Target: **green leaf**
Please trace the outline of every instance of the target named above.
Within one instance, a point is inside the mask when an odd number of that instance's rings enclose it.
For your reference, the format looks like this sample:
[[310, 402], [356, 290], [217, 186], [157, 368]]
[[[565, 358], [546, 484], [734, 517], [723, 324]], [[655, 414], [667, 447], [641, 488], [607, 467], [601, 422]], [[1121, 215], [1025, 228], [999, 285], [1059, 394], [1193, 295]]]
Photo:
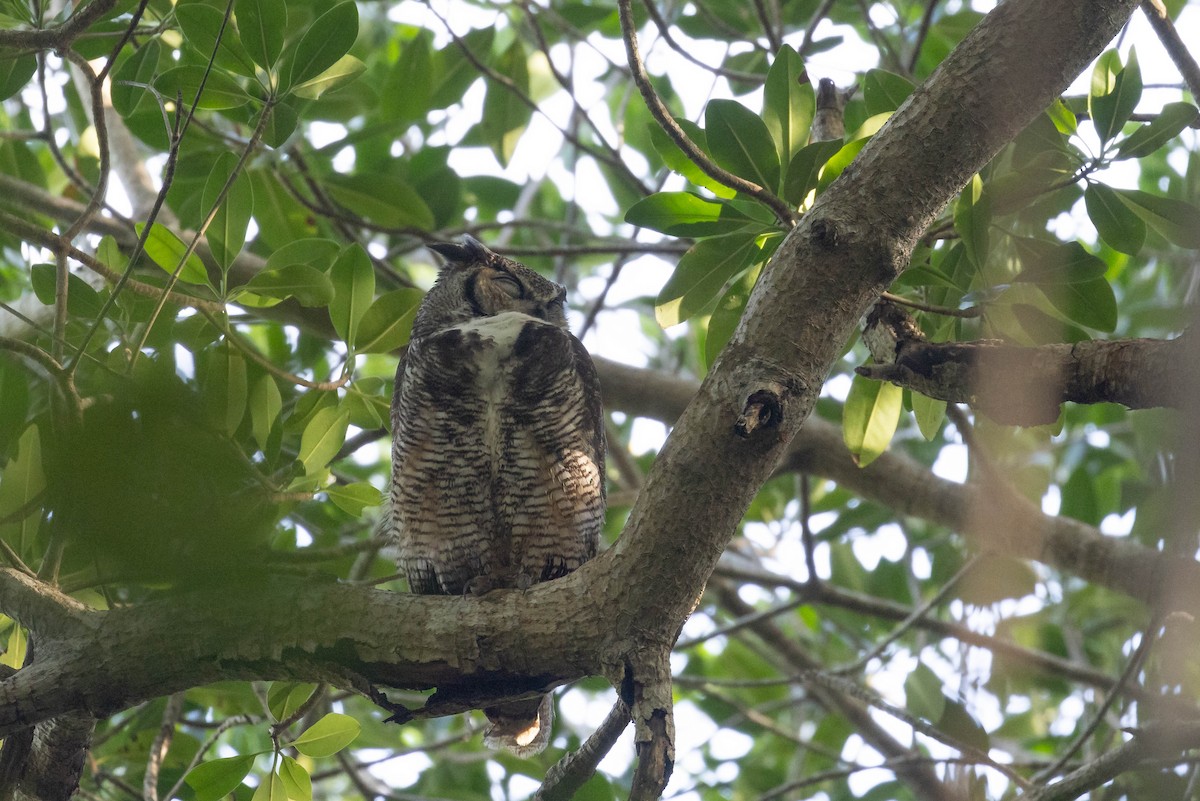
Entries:
[[357, 720], [344, 714], [336, 713], [328, 713], [309, 728], [291, 744], [304, 755], [314, 758], [331, 756], [349, 745], [359, 734], [361, 727]]
[[990, 199], [984, 192], [984, 184], [977, 173], [960, 194], [954, 208], [954, 224], [963, 242], [968, 259], [977, 269], [981, 269], [986, 262], [990, 243], [989, 229], [991, 220]]
[[272, 683], [268, 691], [267, 706], [272, 715], [277, 722], [290, 718], [312, 695], [318, 685], [309, 683], [277, 681]]
[[293, 297], [302, 305], [308, 307], [327, 306], [334, 297], [334, 285], [328, 274], [307, 264], [290, 264], [283, 267], [261, 271], [253, 276], [241, 289], [263, 296], [280, 300]]
[[383, 112], [388, 118], [402, 123], [423, 120], [430, 109], [434, 70], [429, 33], [422, 31], [402, 46], [400, 58], [385, 80], [380, 100]]
[[[205, 233], [214, 259], [226, 272], [244, 246], [248, 227], [253, 211], [253, 189], [246, 175], [242, 173], [237, 175]], [[217, 159], [202, 192], [201, 207], [206, 214], [212, 209], [221, 191], [237, 166], [238, 158], [233, 152], [223, 151]]]
[[1088, 104], [1093, 123], [1102, 142], [1106, 143], [1119, 133], [1132, 114], [1141, 96], [1142, 82], [1135, 51], [1131, 50], [1128, 64], [1121, 70], [1119, 54], [1115, 51], [1108, 51], [1099, 58], [1093, 72]]
[[434, 217], [428, 205], [410, 185], [395, 176], [387, 175], [328, 175], [322, 186], [340, 204], [350, 211], [380, 225], [399, 228], [412, 227], [427, 230], [434, 226]]
[[375, 278], [373, 266], [368, 255], [359, 244], [355, 243], [343, 250], [332, 266], [330, 277], [333, 283], [334, 297], [329, 306], [330, 317], [339, 336], [350, 346], [354, 343], [359, 323], [373, 299], [375, 288]]
[[1181, 247], [1192, 249], [1200, 249], [1200, 210], [1188, 203], [1170, 198], [1158, 196], [1139, 190], [1114, 190], [1116, 195], [1136, 214], [1146, 223], [1170, 242]]
[[175, 16], [186, 41], [207, 62], [216, 49], [215, 66], [245, 77], [253, 77], [255, 73], [254, 64], [247, 52], [232, 21], [225, 23], [224, 4], [219, 8], [202, 0], [179, 0], [175, 7]]
[[36, 70], [36, 57], [31, 53], [19, 53], [14, 51], [0, 53], [0, 100], [6, 99], [20, 92], [29, 82]]
[[327, 92], [343, 86], [358, 77], [366, 68], [362, 61], [351, 55], [345, 55], [333, 65], [319, 75], [293, 88], [292, 93], [299, 97], [307, 99], [318, 99]]
[[964, 705], [958, 701], [947, 698], [943, 714], [937, 722], [937, 728], [958, 742], [968, 745], [985, 752], [990, 748], [990, 741], [986, 731], [967, 711]]
[[369, 353], [390, 352], [408, 343], [412, 324], [424, 293], [417, 289], [403, 288], [384, 293], [374, 300], [363, 315], [354, 341], [355, 351], [359, 353]]
[[1104, 277], [1108, 267], [1103, 261], [1088, 252], [1077, 242], [1061, 243], [1030, 239], [1015, 239], [1016, 250], [1024, 268], [1014, 281], [1036, 284], [1052, 305], [1072, 321], [1098, 330], [1111, 331], [1116, 326], [1117, 308], [1112, 288]]
[[946, 416], [947, 401], [930, 398], [913, 390], [911, 397], [913, 412], [919, 429], [926, 441], [933, 441], [937, 435]]
[[1118, 145], [1114, 159], [1142, 158], [1154, 152], [1177, 136], [1182, 131], [1194, 123], [1200, 114], [1194, 105], [1185, 102], [1167, 103], [1158, 115], [1149, 123], [1142, 125]]
[[185, 781], [195, 792], [194, 801], [218, 801], [233, 792], [242, 782], [253, 766], [256, 755], [240, 755], [233, 757], [213, 760], [199, 764], [186, 775]]
[[[668, 168], [681, 175], [694, 185], [706, 189], [720, 198], [732, 198], [736, 192], [708, 176], [675, 143], [661, 128], [657, 123], [648, 123], [651, 143]], [[676, 118], [676, 122], [691, 141], [704, 152], [707, 148], [707, 142], [704, 131], [698, 125], [684, 118]]]
[[274, 378], [269, 375], [263, 375], [258, 380], [251, 391], [249, 402], [252, 435], [262, 451], [267, 451], [270, 434], [278, 419], [282, 410], [282, 398]]
[[203, 66], [195, 65], [184, 65], [167, 70], [155, 79], [154, 86], [168, 98], [182, 97], [185, 106], [190, 106], [199, 95], [198, 108], [208, 110], [223, 110], [237, 108], [247, 103], [251, 98], [236, 81], [215, 67], [210, 71]]
[[259, 66], [268, 71], [274, 65], [282, 50], [287, 23], [287, 8], [284, 0], [237, 0], [235, 6], [238, 30], [248, 55]]
[[1084, 200], [1089, 217], [1095, 226], [1102, 240], [1115, 250], [1134, 256], [1141, 248], [1146, 236], [1146, 225], [1126, 204], [1122, 202], [1115, 191], [1103, 184], [1089, 183], [1084, 192]]
[[766, 125], [760, 117], [736, 101], [719, 99], [708, 102], [705, 113], [705, 128], [708, 147], [716, 162], [727, 170], [774, 192], [779, 183], [780, 167], [779, 156]]
[[[43, 467], [41, 441], [37, 425], [30, 425], [19, 438], [15, 455], [8, 463], [0, 477], [0, 519], [12, 516], [46, 489], [46, 482]], [[0, 539], [13, 544], [19, 554], [27, 554], [34, 541], [42, 515], [42, 508], [34, 504], [22, 518], [0, 524]]]
[[1031, 282], [1039, 285], [1084, 282], [1103, 277], [1108, 268], [1104, 261], [1091, 254], [1077, 242], [1062, 243], [1035, 239], [1023, 238], [1014, 240], [1020, 261], [1023, 268], [1015, 280], [1019, 282]]
[[360, 516], [365, 508], [379, 506], [383, 501], [383, 495], [380, 490], [365, 482], [357, 482], [350, 484], [328, 486], [325, 491], [330, 501], [348, 514], [356, 518]]
[[[186, 262], [182, 261], [187, 247], [171, 230], [155, 222], [145, 242], [144, 252], [161, 268], [169, 274], [173, 274], [182, 262], [183, 266], [179, 273], [179, 280], [191, 284], [211, 286], [206, 269], [198, 256], [195, 252], [188, 254]], [[145, 227], [145, 223], [136, 223], [135, 229], [140, 237]]]
[[248, 396], [247, 374], [245, 362], [240, 353], [225, 345], [214, 350], [209, 356], [206, 399], [209, 404], [210, 413], [218, 428], [231, 435], [236, 432], [245, 414]]
[[[123, 117], [129, 117], [142, 108], [148, 108], [154, 101], [145, 87], [150, 85], [157, 70], [160, 54], [162, 49], [158, 39], [151, 39], [130, 56], [117, 71], [112, 80], [111, 97], [113, 108]], [[131, 84], [142, 84], [137, 86]]]
[[337, 453], [344, 443], [349, 420], [349, 413], [334, 406], [319, 409], [312, 417], [303, 432], [298, 457], [303, 466], [306, 475], [311, 475], [324, 469]]
[[903, 390], [891, 383], [872, 380], [855, 375], [843, 409], [843, 426], [844, 440], [856, 464], [865, 467], [886, 451], [896, 430], [902, 408]]
[[735, 208], [725, 203], [709, 200], [688, 192], [658, 192], [635, 203], [627, 210], [624, 218], [627, 223], [675, 236], [688, 237], [704, 237], [730, 233], [746, 226], [752, 220]]
[[[74, 273], [68, 271], [67, 288], [67, 311], [70, 316], [86, 319], [93, 319], [98, 315], [103, 303], [99, 293], [82, 278]], [[39, 301], [48, 306], [55, 305], [57, 286], [57, 267], [52, 264], [34, 264], [31, 269], [30, 281], [35, 294]]]
[[875, 115], [887, 112], [894, 112], [915, 89], [914, 83], [902, 76], [880, 69], [870, 69], [863, 79], [863, 98], [869, 115]]
[[278, 772], [288, 799], [292, 801], [312, 801], [312, 782], [308, 771], [293, 758], [282, 754]]
[[705, 365], [711, 366], [730, 339], [740, 321], [750, 294], [760, 274], [764, 262], [760, 262], [748, 270], [734, 282], [719, 300], [710, 318], [704, 343]]
[[357, 5], [353, 0], [347, 0], [336, 5], [310, 25], [290, 53], [291, 57], [290, 74], [285, 88], [297, 86], [327, 70], [348, 53], [358, 36], [359, 24]]
[[[530, 120], [533, 111], [525, 103], [518, 99], [511, 89], [497, 82], [489, 80], [480, 124], [485, 140], [502, 166], [507, 166], [519, 140]], [[525, 96], [529, 94], [528, 58], [519, 39], [514, 39], [511, 45], [501, 54], [496, 65], [497, 71], [508, 78]]]
[[764, 86], [763, 121], [776, 144], [780, 164], [787, 164], [806, 143], [815, 108], [815, 96], [801, 57], [790, 45], [784, 44], [777, 54], [768, 72]]
[[914, 715], [935, 724], [942, 718], [947, 700], [942, 691], [942, 681], [931, 668], [921, 662], [907, 677], [904, 684], [907, 710]]
[[305, 238], [289, 242], [273, 251], [267, 259], [265, 266], [266, 270], [276, 270], [292, 264], [305, 264], [321, 270], [328, 270], [341, 250], [341, 245], [334, 240], [321, 238]]
[[275, 772], [271, 772], [261, 780], [252, 797], [252, 801], [288, 801], [284, 783], [280, 776]]
[[658, 295], [655, 306], [655, 317], [664, 328], [681, 323], [701, 311], [719, 295], [726, 282], [747, 266], [757, 252], [757, 232], [732, 234], [703, 240], [692, 247], [680, 259], [675, 270]]
[[840, 139], [815, 142], [802, 148], [792, 159], [787, 168], [783, 191], [785, 200], [796, 207], [803, 204], [809, 193], [817, 187], [822, 168], [833, 155], [844, 147]]

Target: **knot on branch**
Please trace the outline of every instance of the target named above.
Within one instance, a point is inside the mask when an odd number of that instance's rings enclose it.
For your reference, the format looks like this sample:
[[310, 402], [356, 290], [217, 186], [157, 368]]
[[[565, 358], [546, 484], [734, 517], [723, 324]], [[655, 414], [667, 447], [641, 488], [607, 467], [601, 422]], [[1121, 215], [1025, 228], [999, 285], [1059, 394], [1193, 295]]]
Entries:
[[778, 426], [783, 420], [782, 400], [779, 394], [773, 390], [763, 390], [757, 391], [750, 395], [735, 423], [734, 430], [737, 435], [743, 438], [749, 438], [757, 429], [773, 428]]

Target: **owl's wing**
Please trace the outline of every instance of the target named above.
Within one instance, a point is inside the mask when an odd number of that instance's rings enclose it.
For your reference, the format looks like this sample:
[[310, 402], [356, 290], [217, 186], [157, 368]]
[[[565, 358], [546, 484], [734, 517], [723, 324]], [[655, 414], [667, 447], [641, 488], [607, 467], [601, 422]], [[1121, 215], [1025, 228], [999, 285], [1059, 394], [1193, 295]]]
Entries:
[[601, 389], [598, 374], [590, 355], [583, 343], [575, 335], [569, 334], [575, 372], [578, 377], [585, 401], [585, 425], [593, 433], [592, 440], [595, 444], [594, 459], [599, 469], [601, 480], [601, 496], [605, 495], [605, 482], [606, 438]]

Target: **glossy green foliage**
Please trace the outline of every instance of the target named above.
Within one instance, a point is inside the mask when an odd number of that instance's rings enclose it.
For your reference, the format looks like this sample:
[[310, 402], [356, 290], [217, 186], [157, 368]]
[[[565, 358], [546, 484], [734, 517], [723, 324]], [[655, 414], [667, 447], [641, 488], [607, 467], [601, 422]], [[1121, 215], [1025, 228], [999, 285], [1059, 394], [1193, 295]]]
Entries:
[[[699, 381], [728, 351], [793, 223], [812, 207], [983, 16], [969, 4], [896, 2], [863, 5], [795, 0], [632, 5], [653, 87], [689, 144], [659, 125], [630, 81], [615, 4], [582, 0], [370, 4], [329, 0], [121, 0], [69, 42], [70, 69], [56, 48], [0, 48], [0, 554], [7, 568], [58, 576], [60, 589], [96, 609], [139, 604], [202, 586], [232, 593], [281, 573], [406, 591], [382, 534], [389, 489], [389, 412], [396, 367], [439, 262], [423, 245], [472, 234], [565, 285], [571, 327], [595, 353], [648, 367], [659, 381]], [[1158, 552], [1195, 551], [1167, 541], [1180, 512], [1172, 491], [1187, 431], [1172, 410], [1066, 404], [1054, 425], [1017, 430], [911, 390], [857, 376], [868, 349], [849, 336], [806, 430], [830, 453], [794, 452], [755, 496], [674, 652], [677, 755], [668, 796], [703, 799], [921, 799], [909, 767], [959, 777], [964, 799], [1017, 798], [1015, 775], [1033, 783], [1086, 732], [1085, 743], [1053, 779], [1118, 746], [1158, 708], [1123, 692], [1086, 733], [1145, 632], [1149, 610], [1081, 573], [976, 550], [962, 535], [965, 479], [1003, 484], [1055, 524]], [[1195, 99], [1177, 88], [1155, 40], [1113, 44], [1070, 93], [1046, 108], [967, 183], [930, 226], [890, 292], [913, 304], [913, 320], [930, 342], [1000, 341], [1030, 347], [1110, 339], [1175, 337], [1188, 326], [1200, 232], [1200, 166]], [[617, 697], [607, 681], [592, 676], [560, 690], [552, 747], [529, 761], [483, 749], [478, 713], [395, 724], [364, 696], [313, 683], [226, 681], [143, 703], [99, 721], [81, 784], [90, 799], [138, 796], [165, 716], [175, 733], [158, 766], [157, 797], [201, 801], [338, 801], [390, 790], [397, 798], [524, 800], [559, 757], [580, 747]], [[661, 447], [665, 397], [621, 396], [609, 400], [609, 546], [619, 535]], [[1161, 614], [1160, 640], [1125, 685], [1189, 710], [1200, 692], [1196, 625], [1184, 614]], [[1095, 798], [1176, 798], [1198, 781], [1194, 763], [1167, 756], [1091, 790]], [[53, 27], [96, 6], [0, 0], [0, 33]], [[574, 798], [595, 801], [629, 797], [635, 762], [624, 741]], [[817, 83], [827, 76], [847, 91], [844, 137], [812, 142]], [[30, 653], [27, 627], [0, 615], [1, 663], [19, 669]], [[99, 130], [81, 66], [105, 71], [114, 124]], [[1033, 534], [992, 509], [995, 547]], [[721, 465], [686, 465], [699, 495]], [[393, 701], [419, 708], [427, 694], [383, 688]], [[68, 229], [75, 249], [60, 263], [55, 251]], [[827, 310], [798, 309], [798, 327]]]

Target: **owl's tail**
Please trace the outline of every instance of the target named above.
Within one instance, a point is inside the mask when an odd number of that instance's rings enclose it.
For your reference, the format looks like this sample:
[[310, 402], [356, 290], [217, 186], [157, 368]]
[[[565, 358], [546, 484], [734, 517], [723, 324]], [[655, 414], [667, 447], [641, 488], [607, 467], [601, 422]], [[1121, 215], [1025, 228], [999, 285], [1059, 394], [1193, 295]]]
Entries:
[[538, 697], [485, 708], [484, 712], [490, 724], [484, 733], [484, 743], [492, 748], [502, 748], [521, 758], [528, 758], [542, 752], [549, 743], [553, 721], [553, 704], [549, 694]]

